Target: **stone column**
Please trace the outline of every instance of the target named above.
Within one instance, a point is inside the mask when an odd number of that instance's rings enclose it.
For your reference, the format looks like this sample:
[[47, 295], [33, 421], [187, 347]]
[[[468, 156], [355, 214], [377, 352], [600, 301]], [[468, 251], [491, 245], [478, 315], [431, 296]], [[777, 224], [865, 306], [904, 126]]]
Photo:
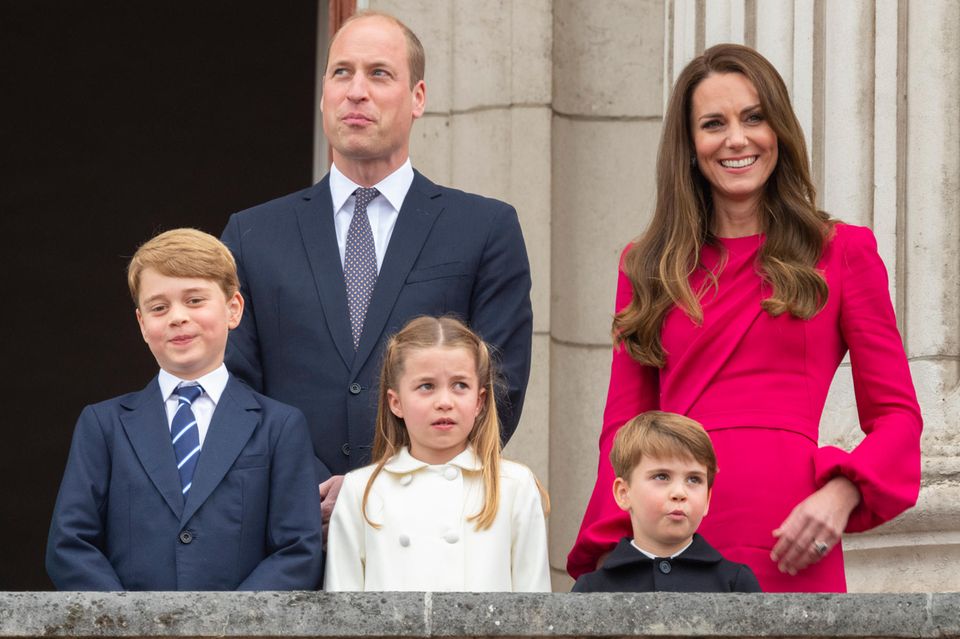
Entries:
[[550, 281], [551, 109], [552, 2], [548, 0], [368, 0], [369, 9], [386, 11], [402, 19], [420, 38], [426, 50], [427, 109], [424, 117], [413, 126], [411, 156], [414, 167], [437, 183], [504, 200], [517, 207], [530, 259], [533, 282], [534, 337], [532, 370], [521, 422], [504, 455], [530, 466], [546, 487], [550, 487], [549, 464]]
[[608, 380], [611, 350], [610, 331], [619, 258], [622, 249], [645, 228], [653, 207], [655, 160], [662, 114], [662, 95], [664, 6], [662, 0], [621, 0], [598, 3], [558, 0], [554, 2], [553, 182], [551, 372], [551, 478], [556, 507], [551, 518], [551, 564], [555, 578], [555, 590], [566, 590], [572, 582], [565, 574], [566, 555], [572, 545], [596, 477], [598, 439]]

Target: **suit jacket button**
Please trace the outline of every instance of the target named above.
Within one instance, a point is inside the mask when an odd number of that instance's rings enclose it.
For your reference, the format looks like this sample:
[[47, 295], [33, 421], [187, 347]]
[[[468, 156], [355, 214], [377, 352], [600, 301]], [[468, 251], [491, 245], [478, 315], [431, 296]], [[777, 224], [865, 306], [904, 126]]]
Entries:
[[442, 537], [446, 542], [450, 544], [456, 544], [459, 540], [459, 536], [457, 532], [453, 531], [449, 531]]
[[451, 481], [457, 479], [459, 472], [457, 468], [453, 466], [448, 466], [443, 470], [443, 475], [446, 479]]
[[399, 481], [402, 486], [407, 486], [411, 483], [413, 478], [412, 474], [408, 473], [401, 476]]
[[349, 393], [353, 395], [357, 395], [361, 392], [362, 388], [359, 383], [353, 382], [355, 383], [350, 384], [349, 389]]
[[666, 560], [661, 560], [658, 564], [659, 570], [664, 574], [669, 574], [672, 569], [670, 562]]
[[408, 547], [410, 544], [410, 539], [408, 535], [406, 534], [400, 534], [399, 537], [399, 542], [402, 547]]
[[193, 538], [192, 534], [188, 531], [182, 531], [179, 535], [179, 539], [181, 543], [185, 544], [189, 544], [192, 542]]
[[341, 450], [344, 455], [349, 456], [351, 452], [351, 448], [349, 443], [345, 443], [341, 446]]

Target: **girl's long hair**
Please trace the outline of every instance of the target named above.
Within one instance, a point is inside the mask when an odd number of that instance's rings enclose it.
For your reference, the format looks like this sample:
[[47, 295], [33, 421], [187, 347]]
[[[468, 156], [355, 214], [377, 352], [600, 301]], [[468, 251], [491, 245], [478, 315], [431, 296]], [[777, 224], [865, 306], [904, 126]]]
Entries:
[[[712, 47], [690, 62], [679, 76], [668, 105], [657, 160], [657, 199], [653, 218], [648, 228], [627, 252], [622, 265], [634, 288], [631, 303], [615, 315], [613, 326], [614, 344], [625, 347], [632, 358], [647, 365], [663, 367], [666, 355], [660, 338], [665, 315], [675, 304], [699, 325], [703, 318], [700, 299], [705, 290], [693, 291], [688, 279], [700, 265], [699, 257], [704, 244], [719, 245], [712, 231], [712, 187], [692, 162], [695, 155], [691, 125], [692, 96], [698, 84], [711, 74], [740, 73], [752, 82], [759, 96], [762, 113], [778, 138], [778, 161], [765, 186], [760, 203], [760, 227], [767, 237], [758, 255], [758, 271], [773, 293], [761, 303], [763, 310], [775, 317], [785, 312], [806, 320], [817, 314], [826, 302], [828, 291], [824, 277], [815, 268], [832, 227], [829, 215], [816, 207], [816, 191], [811, 179], [803, 133], [791, 105], [789, 95], [780, 75], [768, 61], [751, 48], [734, 44], [722, 44]], [[705, 288], [716, 287], [717, 276], [725, 261], [722, 257], [718, 271], [706, 273]]]
[[500, 431], [495, 398], [496, 375], [488, 346], [459, 320], [451, 317], [432, 317], [424, 316], [413, 319], [388, 340], [385, 350], [380, 381], [378, 409], [372, 455], [375, 467], [367, 483], [362, 500], [363, 518], [376, 529], [380, 526], [369, 519], [366, 506], [373, 483], [389, 459], [398, 453], [403, 446], [410, 447], [410, 437], [403, 420], [395, 416], [389, 407], [388, 390], [397, 391], [408, 352], [435, 347], [462, 348], [468, 351], [475, 361], [478, 381], [484, 392], [481, 408], [467, 441], [471, 444], [482, 466], [482, 481], [484, 489], [484, 502], [480, 511], [469, 517], [467, 521], [475, 521], [477, 531], [489, 528], [495, 519], [499, 504], [499, 481], [501, 454]]

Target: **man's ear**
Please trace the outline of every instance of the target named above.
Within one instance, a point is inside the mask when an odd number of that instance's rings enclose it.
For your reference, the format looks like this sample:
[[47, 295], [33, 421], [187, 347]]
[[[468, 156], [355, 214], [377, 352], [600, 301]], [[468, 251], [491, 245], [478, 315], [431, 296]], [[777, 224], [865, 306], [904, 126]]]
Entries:
[[630, 508], [629, 498], [628, 500], [629, 483], [621, 477], [616, 477], [612, 487], [614, 498], [621, 510], [629, 512]]

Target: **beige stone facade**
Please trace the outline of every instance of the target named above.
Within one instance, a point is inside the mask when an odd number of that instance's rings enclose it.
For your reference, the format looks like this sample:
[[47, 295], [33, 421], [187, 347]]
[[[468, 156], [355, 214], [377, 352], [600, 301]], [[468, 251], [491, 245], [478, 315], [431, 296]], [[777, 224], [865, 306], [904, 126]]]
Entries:
[[[611, 359], [609, 337], [618, 253], [646, 225], [654, 200], [654, 163], [665, 99], [675, 75], [695, 53], [720, 41], [742, 42], [757, 48], [776, 64], [789, 87], [807, 136], [822, 207], [844, 220], [873, 227], [889, 272], [892, 293], [925, 419], [923, 487], [918, 507], [874, 532], [847, 537], [848, 581], [853, 591], [960, 591], [960, 400], [960, 39], [960, 3], [950, 0], [494, 0], [368, 0], [359, 6], [389, 11], [410, 24], [427, 49], [427, 115], [414, 127], [413, 164], [435, 181], [510, 201], [519, 211], [532, 264], [535, 323], [533, 370], [523, 419], [506, 455], [529, 464], [549, 488], [555, 506], [549, 522], [555, 591], [570, 588], [563, 567], [595, 478], [597, 442]], [[822, 442], [852, 447], [861, 439], [847, 363], [837, 375], [822, 422]]]

